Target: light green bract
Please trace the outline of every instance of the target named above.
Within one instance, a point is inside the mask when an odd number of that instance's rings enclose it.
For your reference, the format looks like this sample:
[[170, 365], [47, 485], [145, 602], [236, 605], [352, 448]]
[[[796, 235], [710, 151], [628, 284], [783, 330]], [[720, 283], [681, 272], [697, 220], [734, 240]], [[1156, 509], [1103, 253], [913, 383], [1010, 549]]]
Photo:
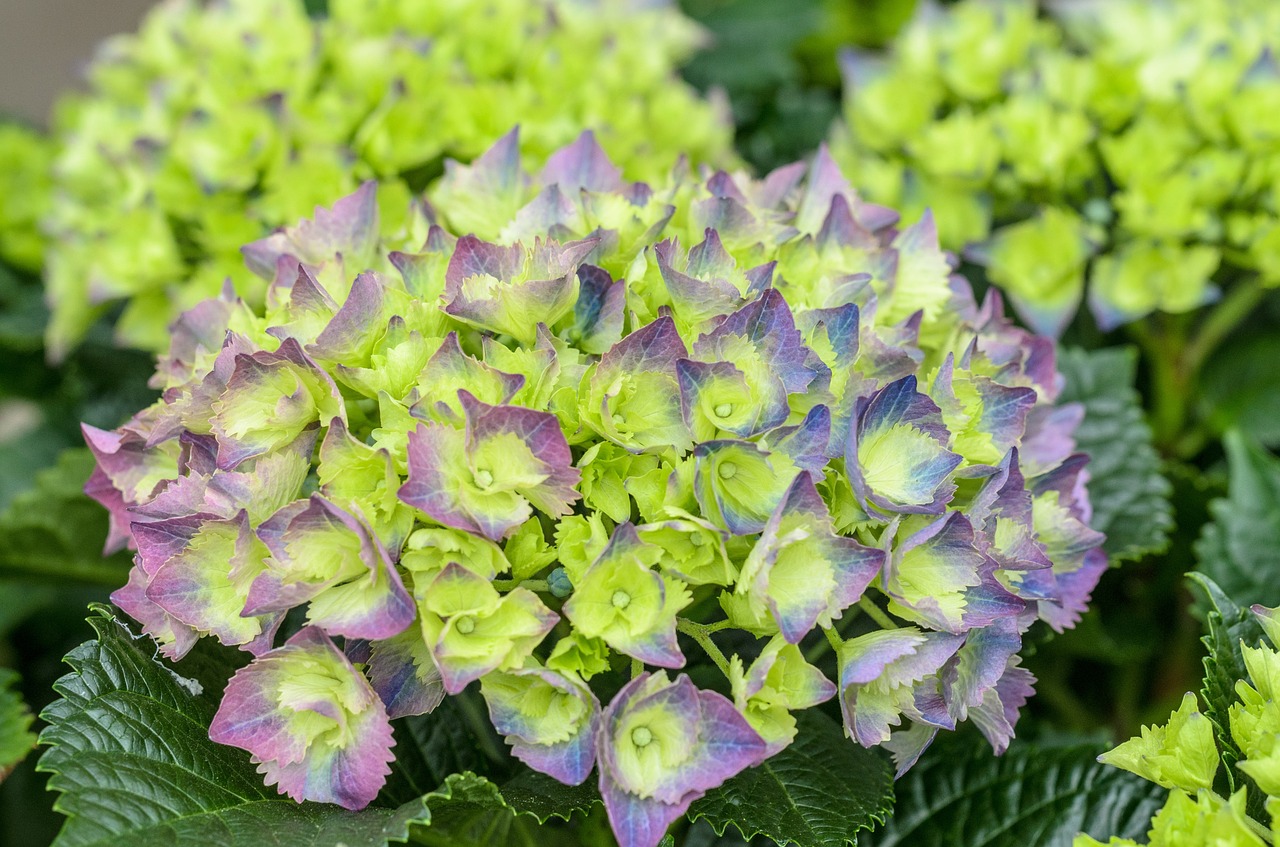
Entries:
[[1265, 286], [1280, 284], [1277, 171], [1280, 166], [1280, 63], [1280, 8], [1266, 0], [1111, 0], [1049, 3], [1045, 17], [1030, 0], [967, 0], [944, 8], [926, 1], [886, 54], [851, 53], [844, 64], [846, 95], [844, 119], [833, 132], [833, 154], [870, 199], [903, 208], [909, 215], [929, 206], [938, 217], [943, 246], [968, 249], [1029, 325], [1043, 333], [1060, 334], [1086, 298], [1101, 328], [1109, 329], [1156, 312], [1187, 313], [1217, 298], [1221, 287], [1243, 276], [1257, 276]]
[[[289, 225], [369, 179], [378, 180], [383, 229], [390, 236], [403, 231], [413, 196], [440, 173], [445, 159], [471, 160], [519, 122], [524, 160], [535, 165], [589, 127], [611, 155], [639, 177], [660, 178], [681, 152], [697, 163], [731, 164], [732, 130], [723, 107], [701, 100], [674, 72], [703, 39], [699, 29], [670, 5], [632, 0], [332, 0], [323, 19], [309, 19], [302, 0], [168, 0], [150, 13], [137, 32], [104, 42], [88, 71], [89, 93], [71, 97], [59, 106], [53, 210], [45, 223], [55, 244], [45, 276], [53, 317], [46, 337], [56, 357], [78, 342], [91, 322], [123, 302], [115, 333], [121, 345], [161, 352], [168, 343], [167, 327], [180, 312], [218, 293], [226, 277], [235, 277], [240, 294], [260, 306], [263, 290], [242, 273], [239, 247], [281, 225]], [[0, 202], [0, 216], [27, 193]]]
[[[99, 464], [87, 490], [111, 510], [114, 545], [137, 547], [130, 582], [112, 596], [174, 658], [208, 635], [256, 655], [232, 683], [237, 697], [220, 711], [217, 738], [247, 749], [289, 795], [359, 806], [377, 794], [383, 779], [382, 721], [425, 712], [477, 680], [494, 725], [523, 763], [573, 785], [593, 773], [623, 847], [652, 847], [699, 796], [790, 745], [802, 725], [792, 714], [839, 695], [851, 744], [886, 745], [905, 772], [939, 732], [971, 718], [1001, 752], [1035, 681], [1019, 662], [1023, 634], [1038, 620], [1058, 630], [1075, 625], [1105, 564], [1085, 489], [1087, 457], [1073, 452], [1079, 407], [1053, 406], [1060, 384], [1052, 342], [1013, 326], [994, 293], [979, 305], [938, 246], [931, 217], [901, 227], [892, 211], [861, 202], [825, 152], [759, 179], [680, 165], [656, 185], [628, 182], [589, 132], [553, 155], [535, 176], [520, 169], [514, 132], [469, 166], [453, 165], [436, 191], [437, 207], [408, 224], [420, 237], [412, 252], [387, 249], [372, 182], [301, 224], [246, 246], [244, 255], [266, 284], [262, 308], [229, 291], [184, 313], [154, 380], [163, 398], [114, 432], [84, 427]], [[698, 662], [724, 672], [719, 691], [699, 689], [681, 670]], [[277, 647], [291, 609], [307, 627]], [[341, 734], [358, 722], [368, 735]]]
[[[1188, 692], [1166, 726], [1143, 727], [1142, 734], [1098, 758], [1101, 762], [1118, 766], [1172, 790], [1167, 803], [1152, 821], [1148, 847], [1260, 847], [1273, 843], [1280, 832], [1280, 650], [1274, 649], [1280, 629], [1276, 624], [1277, 610], [1254, 605], [1253, 612], [1271, 642], [1252, 647], [1240, 642], [1241, 656], [1249, 678], [1236, 681], [1234, 703], [1228, 708], [1229, 736], [1243, 756], [1234, 766], [1252, 781], [1225, 798], [1213, 790], [1222, 759], [1210, 720], [1200, 713], [1195, 695]], [[1264, 794], [1267, 820], [1255, 820], [1248, 810], [1251, 790]], [[1075, 847], [1097, 847], [1101, 842], [1082, 834], [1074, 842]], [[1139, 846], [1136, 841], [1114, 838], [1108, 844]]]

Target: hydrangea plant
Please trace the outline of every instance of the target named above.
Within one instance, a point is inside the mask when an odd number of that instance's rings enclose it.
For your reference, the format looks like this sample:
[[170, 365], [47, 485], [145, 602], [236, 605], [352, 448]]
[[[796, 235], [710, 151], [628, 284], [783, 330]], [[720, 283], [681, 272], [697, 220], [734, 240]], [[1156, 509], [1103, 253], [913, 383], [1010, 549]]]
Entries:
[[[701, 99], [673, 71], [698, 45], [702, 33], [670, 5], [633, 0], [416, 0], [409, 2], [331, 0], [322, 19], [309, 18], [303, 0], [168, 0], [149, 13], [138, 32], [105, 42], [88, 71], [89, 92], [62, 102], [57, 123], [56, 201], [47, 224], [57, 247], [46, 273], [52, 316], [47, 343], [56, 356], [75, 344], [95, 317], [124, 302], [116, 330], [121, 344], [161, 353], [168, 343], [167, 325], [182, 311], [217, 293], [226, 277], [240, 272], [239, 247], [372, 179], [378, 180], [383, 225], [391, 235], [404, 225], [410, 197], [437, 174], [444, 156], [467, 161], [485, 150], [514, 123], [523, 124], [523, 155], [537, 165], [588, 126], [617, 160], [639, 176], [659, 177], [678, 153], [723, 166], [733, 161], [730, 126], [722, 109]], [[241, 279], [241, 294], [260, 307], [263, 292]]]
[[[1170, 790], [1168, 801], [1151, 822], [1149, 847], [1263, 847], [1280, 837], [1280, 652], [1272, 646], [1280, 643], [1280, 611], [1255, 605], [1252, 610], [1271, 644], [1238, 645], [1247, 678], [1237, 680], [1225, 728], [1242, 757], [1233, 764], [1220, 753], [1213, 723], [1201, 710], [1195, 694], [1188, 692], [1165, 726], [1144, 727], [1140, 735], [1098, 758], [1101, 762], [1127, 770]], [[1239, 772], [1227, 776], [1227, 785], [1237, 786], [1226, 798], [1214, 790], [1223, 763]], [[1075, 847], [1100, 847], [1100, 842], [1083, 834], [1074, 841]], [[1111, 838], [1110, 847], [1140, 847], [1133, 839]], [[1252, 816], [1264, 810], [1269, 824]]]
[[[210, 735], [246, 750], [283, 794], [360, 808], [377, 796], [392, 758], [386, 721], [429, 711], [477, 681], [494, 726], [526, 765], [571, 785], [596, 777], [613, 828], [623, 847], [650, 847], [704, 793], [782, 750], [797, 737], [795, 712], [838, 697], [850, 743], [887, 748], [903, 773], [940, 732], [971, 718], [998, 752], [1005, 749], [1034, 681], [1018, 657], [1025, 631], [1039, 620], [1058, 630], [1074, 625], [1107, 561], [1090, 523], [1086, 457], [1073, 451], [1080, 406], [1054, 404], [1060, 385], [1052, 342], [1013, 326], [994, 291], [979, 305], [938, 244], [931, 216], [902, 227], [892, 210], [860, 201], [826, 152], [758, 179], [678, 165], [663, 183], [628, 183], [589, 133], [553, 155], [535, 176], [522, 171], [514, 132], [470, 165], [451, 164], [412, 252], [385, 249], [373, 183], [243, 251], [267, 285], [261, 309], [229, 290], [183, 314], [153, 381], [164, 396], [114, 432], [84, 427], [98, 466], [86, 489], [111, 511], [113, 547], [137, 548], [131, 579], [112, 596], [174, 658], [208, 635], [255, 658], [230, 681]], [[811, 662], [817, 648], [835, 649], [834, 679]], [[682, 672], [695, 663], [724, 676], [717, 686]]]
[[845, 64], [846, 109], [833, 141], [834, 154], [871, 199], [913, 210], [929, 206], [937, 212], [943, 246], [969, 249], [1029, 325], [1044, 333], [1060, 333], [1085, 298], [1104, 331], [1156, 312], [1186, 313], [1218, 298], [1221, 290], [1242, 289], [1230, 311], [1236, 320], [1256, 305], [1264, 287], [1279, 284], [1276, 171], [1280, 161], [1280, 68], [1275, 59], [1280, 8], [1265, 0], [1108, 0], [1049, 3], [1050, 14], [1042, 17], [1031, 0], [965, 0], [944, 9], [926, 1], [886, 55], [850, 54]]

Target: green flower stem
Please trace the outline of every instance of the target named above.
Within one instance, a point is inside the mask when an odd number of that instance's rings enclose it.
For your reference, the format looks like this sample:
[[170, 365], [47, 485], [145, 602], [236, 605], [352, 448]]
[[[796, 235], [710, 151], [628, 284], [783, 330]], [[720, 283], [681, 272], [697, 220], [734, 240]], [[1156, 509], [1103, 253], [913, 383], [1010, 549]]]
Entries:
[[676, 617], [676, 624], [677, 630], [692, 637], [727, 678], [729, 677], [729, 664], [723, 653], [711, 639], [710, 634], [719, 629], [723, 628], [725, 621], [720, 624], [703, 625], [684, 618]]
[[882, 610], [872, 601], [865, 595], [858, 600], [858, 607], [866, 613], [884, 629], [896, 629], [900, 626], [890, 618], [887, 613]]
[[1266, 296], [1267, 290], [1259, 276], [1255, 274], [1237, 282], [1217, 305], [1210, 309], [1208, 315], [1196, 335], [1185, 349], [1184, 356], [1186, 366], [1194, 374], [1198, 374], [1209, 357], [1236, 328], [1256, 310]]
[[824, 655], [828, 649], [834, 649], [838, 657], [839, 648], [843, 643], [844, 631], [852, 621], [856, 619], [861, 612], [861, 608], [857, 606], [852, 606], [830, 627], [822, 627], [823, 632], [826, 637], [825, 640], [814, 643], [805, 654], [805, 660], [811, 664]]
[[1130, 324], [1130, 332], [1142, 349], [1151, 372], [1153, 395], [1152, 424], [1158, 445], [1167, 453], [1189, 458], [1203, 446], [1204, 438], [1193, 429], [1188, 431], [1190, 407], [1204, 365], [1221, 345], [1261, 304], [1268, 291], [1257, 274], [1239, 280], [1228, 288], [1228, 293], [1207, 315], [1197, 331], [1189, 339], [1184, 327], [1168, 321], [1170, 316], [1159, 315]]
[[517, 587], [521, 587], [526, 588], [536, 593], [546, 593], [550, 591], [550, 587], [548, 581], [543, 579], [528, 579], [522, 580], [508, 579], [506, 580], [495, 580], [491, 583], [495, 589], [501, 591], [509, 591]]
[[1155, 316], [1129, 324], [1129, 331], [1142, 350], [1150, 371], [1152, 383], [1152, 398], [1151, 423], [1156, 444], [1167, 454], [1178, 436], [1186, 419], [1190, 379], [1183, 366], [1184, 338], [1171, 337], [1171, 333], [1155, 329]]

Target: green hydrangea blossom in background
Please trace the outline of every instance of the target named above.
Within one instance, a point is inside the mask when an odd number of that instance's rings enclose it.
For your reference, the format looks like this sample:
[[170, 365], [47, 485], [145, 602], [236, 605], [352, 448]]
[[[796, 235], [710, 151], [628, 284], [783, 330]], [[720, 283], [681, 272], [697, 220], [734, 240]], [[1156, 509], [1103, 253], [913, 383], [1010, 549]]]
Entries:
[[1096, 0], [1051, 3], [1043, 16], [1031, 0], [966, 0], [946, 9], [926, 2], [886, 54], [850, 53], [844, 61], [847, 106], [833, 137], [833, 155], [871, 200], [902, 208], [909, 216], [931, 206], [945, 247], [970, 250], [1032, 328], [1058, 335], [1086, 300], [1103, 330], [1158, 312], [1184, 313], [1213, 301], [1243, 276], [1259, 289], [1279, 283], [1280, 186], [1280, 6], [1265, 0]]
[[[370, 179], [378, 180], [383, 223], [392, 234], [407, 221], [411, 196], [438, 175], [445, 157], [469, 161], [518, 122], [527, 164], [538, 165], [587, 126], [632, 178], [661, 179], [681, 152], [695, 163], [732, 164], [731, 129], [723, 112], [675, 78], [675, 69], [703, 39], [699, 28], [667, 4], [616, 0], [332, 0], [323, 19], [308, 18], [302, 0], [170, 0], [150, 13], [137, 32], [104, 42], [88, 72], [89, 92], [63, 101], [55, 126], [60, 152], [53, 172], [57, 198], [46, 225], [55, 245], [46, 274], [53, 315], [47, 341], [55, 358], [74, 346], [94, 319], [123, 301], [116, 329], [120, 344], [159, 352], [168, 345], [168, 325], [182, 310], [218, 292], [227, 276], [241, 276], [240, 245], [310, 214], [314, 208]], [[252, 302], [264, 292], [243, 289]]]
[[0, 261], [23, 270], [38, 271], [43, 263], [45, 241], [39, 229], [39, 221], [49, 208], [51, 191], [50, 176], [53, 148], [43, 135], [20, 124], [0, 123], [0, 177]]

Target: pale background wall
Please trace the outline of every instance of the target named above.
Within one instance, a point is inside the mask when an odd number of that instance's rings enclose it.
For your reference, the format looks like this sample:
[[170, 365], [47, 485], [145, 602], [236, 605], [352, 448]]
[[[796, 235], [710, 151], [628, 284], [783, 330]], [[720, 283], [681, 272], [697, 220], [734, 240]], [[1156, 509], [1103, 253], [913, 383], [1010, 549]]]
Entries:
[[78, 84], [80, 67], [91, 56], [94, 45], [105, 36], [134, 29], [143, 12], [154, 0], [0, 0], [0, 111], [43, 125], [47, 120], [50, 107], [57, 92]]

